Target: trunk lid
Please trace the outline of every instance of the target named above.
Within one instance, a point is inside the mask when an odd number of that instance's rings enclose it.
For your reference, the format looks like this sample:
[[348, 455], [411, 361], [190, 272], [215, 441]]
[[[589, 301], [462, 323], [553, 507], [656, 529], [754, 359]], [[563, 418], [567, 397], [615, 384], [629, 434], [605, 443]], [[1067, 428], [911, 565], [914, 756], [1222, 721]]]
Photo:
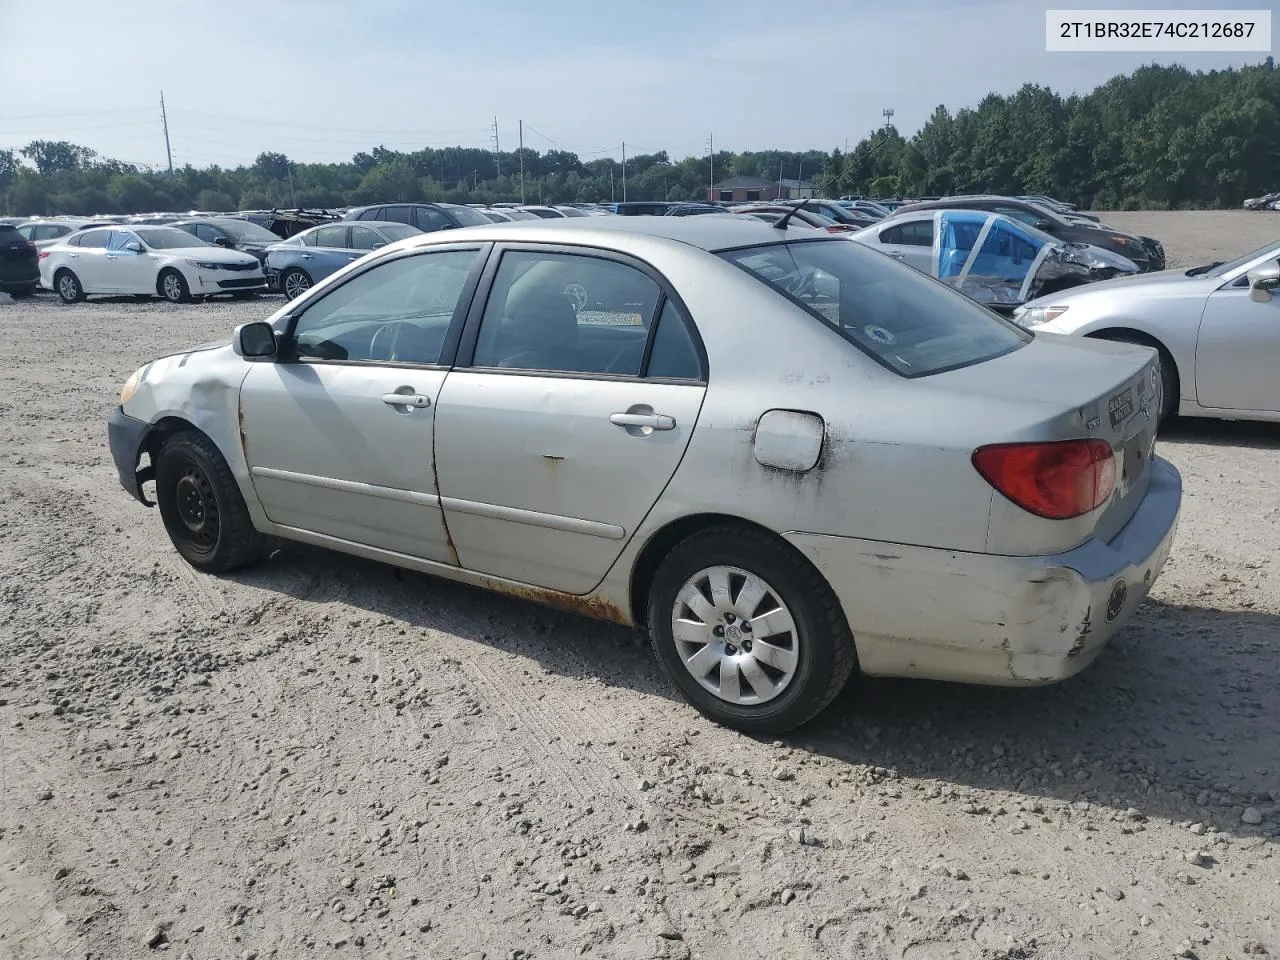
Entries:
[[1002, 357], [936, 376], [937, 386], [1023, 406], [1027, 415], [1017, 436], [992, 436], [991, 443], [1027, 440], [1043, 441], [1098, 438], [1110, 444], [1115, 460], [1115, 490], [1105, 507], [1088, 516], [1095, 517], [1093, 535], [1107, 542], [1130, 520], [1148, 487], [1161, 398], [1158, 354], [1151, 348], [1091, 339], [1039, 333], [1033, 342]]

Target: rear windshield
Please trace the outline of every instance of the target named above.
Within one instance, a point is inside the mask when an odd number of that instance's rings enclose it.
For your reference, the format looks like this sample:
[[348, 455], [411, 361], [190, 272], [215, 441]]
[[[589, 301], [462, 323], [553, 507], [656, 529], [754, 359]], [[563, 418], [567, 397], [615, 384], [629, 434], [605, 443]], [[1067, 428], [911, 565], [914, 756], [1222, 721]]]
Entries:
[[720, 256], [748, 272], [837, 331], [841, 336], [891, 370], [905, 377], [920, 377], [978, 363], [1015, 350], [1030, 340], [1032, 335], [943, 284], [858, 243], [836, 238], [810, 241], [798, 241], [724, 252]]
[[241, 242], [278, 243], [279, 237], [255, 223], [246, 220], [224, 219], [215, 221], [214, 225], [222, 229]]

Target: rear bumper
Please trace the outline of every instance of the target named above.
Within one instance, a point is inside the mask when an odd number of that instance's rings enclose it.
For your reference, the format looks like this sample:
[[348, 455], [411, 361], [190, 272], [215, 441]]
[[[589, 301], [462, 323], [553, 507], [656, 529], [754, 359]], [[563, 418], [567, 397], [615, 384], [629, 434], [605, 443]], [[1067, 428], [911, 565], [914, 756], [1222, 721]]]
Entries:
[[118, 405], [108, 421], [108, 437], [110, 450], [117, 470], [119, 481], [124, 489], [137, 500], [147, 506], [155, 505], [142, 494], [142, 484], [154, 477], [154, 469], [150, 466], [139, 470], [137, 466], [149, 426], [146, 422], [127, 416]]
[[1131, 520], [1109, 543], [1093, 539], [1066, 553], [1051, 556], [1013, 557], [966, 553], [802, 533], [787, 534], [787, 538], [817, 565], [840, 599], [855, 638], [861, 669], [869, 675], [915, 677], [1013, 686], [1046, 684], [1063, 680], [1087, 666], [1145, 598], [1162, 569], [1174, 539], [1181, 502], [1181, 479], [1174, 466], [1154, 457], [1149, 490]]

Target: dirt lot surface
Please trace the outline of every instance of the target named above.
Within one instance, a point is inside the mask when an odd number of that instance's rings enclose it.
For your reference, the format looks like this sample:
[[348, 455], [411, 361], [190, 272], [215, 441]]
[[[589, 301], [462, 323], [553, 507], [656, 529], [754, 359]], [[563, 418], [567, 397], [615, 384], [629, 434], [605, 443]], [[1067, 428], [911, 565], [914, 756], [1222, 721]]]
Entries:
[[[65, 308], [48, 296], [0, 307], [5, 353], [0, 398], [0, 958], [592, 957], [821, 958], [1241, 958], [1280, 954], [1280, 428], [1216, 422], [1174, 426], [1160, 448], [1182, 471], [1187, 494], [1175, 554], [1147, 605], [1090, 670], [1052, 689], [1004, 690], [910, 682], [856, 681], [817, 722], [780, 742], [757, 741], [708, 724], [675, 697], [637, 634], [371, 563], [288, 544], [260, 567], [220, 579], [192, 573], [169, 545], [158, 518], [119, 490], [106, 446], [105, 423], [124, 377], [150, 357], [227, 333], [236, 321], [267, 315], [277, 303], [194, 305], [94, 303]], [[1222, 258], [1280, 234], [1280, 219], [1264, 214], [1114, 214], [1114, 224], [1163, 238], [1174, 265]]]

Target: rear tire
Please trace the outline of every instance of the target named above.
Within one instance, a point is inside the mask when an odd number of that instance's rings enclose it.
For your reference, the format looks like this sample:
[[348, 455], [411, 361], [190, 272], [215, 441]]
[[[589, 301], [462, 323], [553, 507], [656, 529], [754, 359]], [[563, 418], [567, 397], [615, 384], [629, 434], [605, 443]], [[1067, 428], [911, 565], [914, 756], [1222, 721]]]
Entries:
[[7, 292], [15, 299], [22, 299], [30, 297], [35, 293], [36, 288], [36, 284], [32, 284], [25, 286], [15, 287]]
[[54, 276], [54, 287], [64, 303], [76, 303], [85, 300], [85, 294], [82, 286], [78, 278], [70, 269], [62, 268]]
[[160, 272], [157, 281], [157, 290], [159, 295], [170, 303], [187, 303], [191, 301], [191, 296], [189, 286], [185, 278], [177, 269], [167, 268]]
[[292, 300], [309, 290], [313, 284], [313, 280], [305, 270], [295, 267], [290, 267], [281, 273], [279, 280], [279, 288], [286, 300]]
[[[819, 572], [791, 546], [766, 532], [742, 525], [725, 524], [698, 531], [676, 545], [658, 566], [650, 589], [647, 620], [655, 653], [667, 676], [697, 709], [715, 722], [753, 734], [770, 735], [792, 730], [814, 717], [838, 695], [857, 665], [854, 640], [836, 596]], [[714, 605], [716, 617], [701, 616], [683, 600], [692, 589], [701, 594], [704, 613]], [[717, 576], [727, 585], [727, 593], [715, 605], [706, 599]], [[752, 630], [742, 625], [749, 621], [757, 624]]]
[[215, 445], [205, 436], [194, 431], [183, 431], [169, 438], [156, 457], [156, 500], [167, 532], [176, 550], [196, 569], [210, 573], [222, 573], [249, 564], [260, 557], [264, 538], [254, 528], [242, 495], [228, 465]]

